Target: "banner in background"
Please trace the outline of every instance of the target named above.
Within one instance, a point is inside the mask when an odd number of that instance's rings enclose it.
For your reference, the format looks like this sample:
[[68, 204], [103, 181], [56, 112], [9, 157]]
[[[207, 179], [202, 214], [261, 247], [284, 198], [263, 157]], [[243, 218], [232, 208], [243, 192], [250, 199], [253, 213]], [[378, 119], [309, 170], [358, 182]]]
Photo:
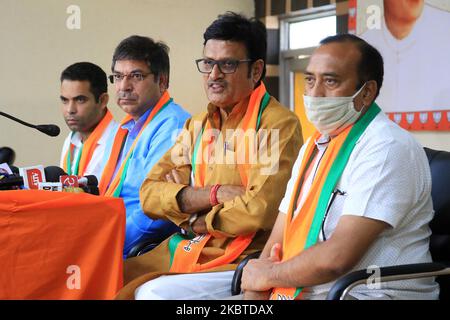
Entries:
[[356, 34], [370, 43], [380, 51], [384, 59], [384, 67], [385, 71], [384, 80], [377, 102], [389, 118], [407, 130], [450, 131], [450, 41], [447, 41], [450, 28], [450, 2], [437, 0], [420, 0], [412, 2], [408, 0], [367, 0], [363, 1], [349, 0], [349, 32]]

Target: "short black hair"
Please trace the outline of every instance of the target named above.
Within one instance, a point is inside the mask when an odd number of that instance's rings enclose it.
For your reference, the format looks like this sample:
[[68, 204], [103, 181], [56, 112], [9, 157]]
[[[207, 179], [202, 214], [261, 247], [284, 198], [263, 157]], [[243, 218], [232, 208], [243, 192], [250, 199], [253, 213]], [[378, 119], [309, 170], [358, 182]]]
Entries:
[[265, 77], [266, 69], [267, 43], [267, 33], [265, 25], [260, 21], [254, 18], [249, 19], [242, 15], [229, 11], [224, 14], [219, 16], [206, 30], [203, 36], [205, 45], [207, 41], [211, 39], [218, 40], [226, 40], [244, 43], [246, 48], [248, 57], [253, 63], [260, 58], [264, 61], [264, 66], [261, 78], [259, 79], [258, 84]]
[[364, 40], [352, 34], [341, 34], [328, 37], [320, 41], [320, 45], [323, 45], [331, 43], [340, 43], [349, 42], [355, 44], [361, 54], [361, 58], [357, 67], [358, 77], [358, 88], [361, 88], [365, 82], [372, 80], [376, 81], [377, 85], [377, 92], [375, 98], [377, 98], [379, 94], [383, 82], [384, 72], [384, 65], [383, 58], [379, 51]]
[[99, 98], [103, 93], [107, 93], [107, 76], [105, 72], [98, 66], [90, 62], [79, 62], [73, 64], [69, 66], [61, 73], [60, 79], [61, 83], [63, 80], [78, 81], [88, 81], [90, 84], [90, 90], [94, 96], [97, 103], [99, 102]]
[[113, 56], [111, 69], [114, 73], [115, 62], [119, 60], [133, 60], [144, 61], [149, 68], [151, 73], [155, 75], [155, 83], [161, 74], [167, 76], [167, 89], [169, 85], [170, 66], [169, 53], [169, 48], [164, 42], [155, 42], [152, 38], [136, 35], [132, 35], [119, 43], [114, 52]]

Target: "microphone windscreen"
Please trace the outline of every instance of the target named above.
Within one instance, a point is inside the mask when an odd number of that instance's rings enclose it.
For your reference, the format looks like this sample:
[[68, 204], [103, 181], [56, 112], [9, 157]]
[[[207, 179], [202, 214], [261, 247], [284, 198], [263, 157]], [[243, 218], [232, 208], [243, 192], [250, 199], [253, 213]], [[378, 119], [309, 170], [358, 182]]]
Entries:
[[15, 154], [14, 150], [8, 147], [4, 147], [0, 148], [0, 163], [7, 163], [10, 167], [14, 162], [15, 158]]
[[60, 176], [64, 175], [68, 175], [67, 174], [64, 170], [57, 166], [49, 166], [44, 168], [45, 176], [47, 182], [59, 182]]
[[84, 176], [87, 180], [87, 185], [90, 186], [98, 186], [98, 180], [96, 176], [94, 175], [86, 175], [88, 176]]
[[48, 135], [53, 137], [58, 136], [60, 132], [60, 128], [58, 126], [51, 124], [49, 125], [38, 125], [37, 124], [36, 129]]

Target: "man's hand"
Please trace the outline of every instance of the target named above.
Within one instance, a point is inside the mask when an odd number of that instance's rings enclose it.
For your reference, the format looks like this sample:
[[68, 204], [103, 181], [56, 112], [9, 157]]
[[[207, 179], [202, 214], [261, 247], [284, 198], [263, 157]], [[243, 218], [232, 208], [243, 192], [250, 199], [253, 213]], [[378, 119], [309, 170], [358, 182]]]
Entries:
[[217, 199], [219, 203], [223, 203], [227, 201], [233, 200], [235, 197], [240, 196], [244, 194], [246, 190], [245, 187], [241, 186], [233, 185], [221, 185], [217, 192]]
[[192, 231], [196, 234], [204, 234], [208, 233], [208, 232], [205, 220], [206, 216], [204, 213], [203, 215], [199, 215], [197, 219], [195, 221], [192, 226]]
[[[212, 186], [198, 187], [185, 186], [177, 195], [177, 201], [181, 211], [189, 214], [196, 213], [207, 210], [207, 211], [211, 210], [210, 193]], [[221, 203], [232, 200], [232, 199], [245, 193], [245, 188], [241, 186], [231, 185], [221, 185], [217, 192], [217, 200]], [[180, 177], [176, 171], [172, 170], [173, 171], [165, 175], [168, 182], [179, 183]]]
[[259, 292], [255, 291], [248, 291], [248, 290], [244, 292], [243, 299], [246, 300], [269, 300], [270, 296], [270, 291], [263, 291]]
[[[236, 197], [244, 194], [246, 190], [245, 187], [236, 185], [221, 185], [217, 192], [217, 200], [221, 203], [232, 200]], [[173, 168], [170, 172], [165, 175], [166, 181], [171, 183], [182, 184], [182, 179], [178, 172]], [[213, 187], [208, 185], [209, 190]]]
[[[252, 299], [256, 296], [263, 296], [264, 292], [267, 292], [272, 289], [272, 287], [269, 282], [269, 280], [272, 276], [273, 270], [273, 266], [281, 262], [281, 243], [275, 243], [271, 249], [270, 255], [268, 258], [264, 258], [254, 259], [250, 260], [244, 268], [241, 283], [241, 287], [244, 292], [251, 291], [243, 296], [246, 298]], [[254, 292], [261, 292], [257, 295]]]
[[166, 181], [169, 182], [179, 184], [183, 184], [182, 181], [182, 180], [178, 172], [174, 169], [173, 169], [168, 173], [167, 173], [165, 177], [166, 177]]

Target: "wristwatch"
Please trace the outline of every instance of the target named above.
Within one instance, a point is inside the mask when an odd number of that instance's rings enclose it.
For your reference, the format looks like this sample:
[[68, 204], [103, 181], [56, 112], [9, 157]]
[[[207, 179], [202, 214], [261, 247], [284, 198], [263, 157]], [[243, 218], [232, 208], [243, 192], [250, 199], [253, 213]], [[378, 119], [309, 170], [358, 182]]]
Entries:
[[196, 213], [195, 213], [191, 215], [188, 221], [189, 227], [189, 232], [196, 234], [195, 233], [193, 230], [193, 225], [198, 218], [198, 214]]

